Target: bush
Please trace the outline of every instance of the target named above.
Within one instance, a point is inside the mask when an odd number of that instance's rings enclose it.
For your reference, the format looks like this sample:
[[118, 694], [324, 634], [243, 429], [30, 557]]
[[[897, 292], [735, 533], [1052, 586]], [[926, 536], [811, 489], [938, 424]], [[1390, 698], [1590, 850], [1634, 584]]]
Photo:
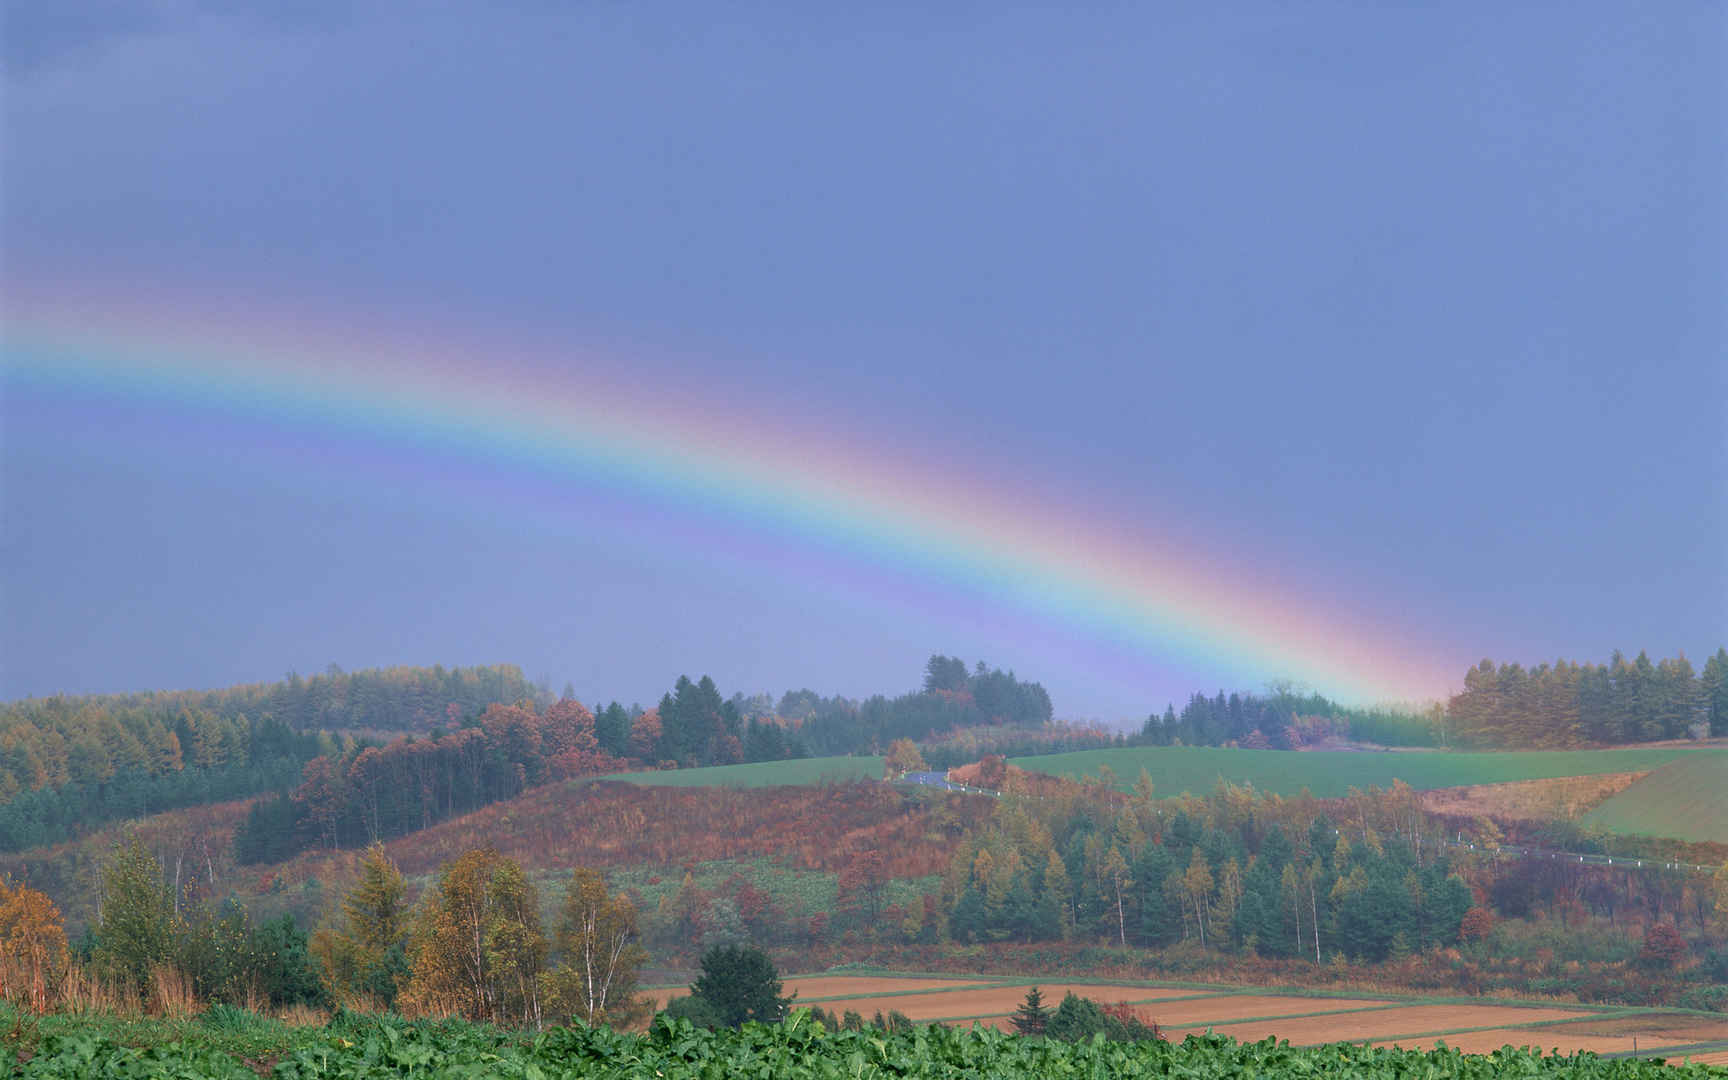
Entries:
[[1162, 1037], [1155, 1025], [1146, 1024], [1126, 1003], [1107, 1006], [1069, 992], [1048, 1020], [1044, 1033], [1049, 1037], [1068, 1042], [1079, 1042], [1101, 1033], [1109, 1041], [1130, 1042], [1158, 1039]]
[[1667, 971], [1678, 967], [1685, 957], [1688, 949], [1686, 941], [1671, 923], [1658, 923], [1650, 928], [1646, 933], [1639, 957], [1641, 965], [1653, 970]]
[[726, 1026], [718, 1010], [705, 999], [697, 996], [673, 997], [659, 1015], [669, 1020], [685, 1019], [698, 1028], [712, 1029]]

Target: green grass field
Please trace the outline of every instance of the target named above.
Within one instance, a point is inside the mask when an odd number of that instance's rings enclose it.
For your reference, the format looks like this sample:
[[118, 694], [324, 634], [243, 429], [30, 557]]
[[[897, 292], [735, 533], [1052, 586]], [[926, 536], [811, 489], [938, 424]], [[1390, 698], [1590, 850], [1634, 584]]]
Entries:
[[1697, 754], [1663, 765], [1587, 814], [1582, 821], [1622, 834], [1655, 836], [1698, 842], [1728, 843], [1728, 756]]
[[677, 770], [615, 774], [597, 779], [617, 780], [648, 785], [731, 787], [799, 786], [816, 784], [826, 780], [847, 781], [857, 779], [880, 778], [883, 772], [883, 758], [879, 756], [836, 756]]
[[1671, 762], [1688, 761], [1705, 770], [1715, 767], [1718, 776], [1728, 774], [1728, 749], [1635, 748], [1595, 751], [1551, 751], [1487, 753], [1431, 752], [1294, 752], [1203, 747], [1144, 747], [1077, 752], [1010, 759], [1019, 768], [1074, 778], [1097, 774], [1102, 764], [1114, 771], [1119, 787], [1130, 788], [1144, 768], [1161, 796], [1209, 792], [1220, 777], [1237, 784], [1248, 782], [1261, 791], [1293, 796], [1306, 787], [1316, 798], [1340, 797], [1351, 787], [1390, 786], [1395, 777], [1419, 790], [1523, 780], [1652, 770]]

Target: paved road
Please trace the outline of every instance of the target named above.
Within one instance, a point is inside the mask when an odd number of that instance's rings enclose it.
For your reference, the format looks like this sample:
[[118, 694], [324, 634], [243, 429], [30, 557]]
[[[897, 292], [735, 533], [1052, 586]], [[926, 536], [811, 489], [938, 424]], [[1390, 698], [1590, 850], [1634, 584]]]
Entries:
[[974, 792], [996, 795], [1000, 793], [970, 787], [948, 780], [945, 773], [932, 771], [910, 772], [902, 778], [903, 782], [935, 787], [945, 790]]

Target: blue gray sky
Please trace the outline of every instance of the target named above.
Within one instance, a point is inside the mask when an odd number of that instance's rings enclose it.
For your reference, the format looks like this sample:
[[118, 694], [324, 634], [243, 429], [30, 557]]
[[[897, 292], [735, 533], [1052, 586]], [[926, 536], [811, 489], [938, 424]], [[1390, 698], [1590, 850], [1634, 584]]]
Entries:
[[[1612, 648], [1700, 657], [1728, 640], [1728, 419], [1724, 12], [1714, 3], [1266, 4], [872, 6], [327, 2], [310, 4], [16, 2], [7, 9], [0, 281], [9, 293], [291, 313], [326, 329], [351, 320], [559, 344], [614, 378], [702, 399], [740, 425], [821, 427], [1138, 538], [1176, 538], [1354, 619], [1380, 622], [1460, 672], [1475, 659], [1605, 659]], [[586, 699], [654, 700], [680, 672], [712, 674], [726, 692], [806, 686], [853, 695], [910, 688], [932, 650], [989, 660], [1047, 684], [1062, 715], [1123, 720], [1243, 677], [1089, 635], [995, 597], [726, 521], [665, 520], [684, 511], [482, 459], [427, 457], [364, 438], [9, 379], [2, 386], [0, 697], [251, 681], [338, 664], [515, 662]]]

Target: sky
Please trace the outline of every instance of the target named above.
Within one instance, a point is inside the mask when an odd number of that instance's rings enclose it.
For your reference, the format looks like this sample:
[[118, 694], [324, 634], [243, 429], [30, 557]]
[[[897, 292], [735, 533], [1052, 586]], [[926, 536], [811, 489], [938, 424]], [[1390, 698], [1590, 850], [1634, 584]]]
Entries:
[[341, 667], [511, 662], [586, 700], [655, 701], [681, 673], [713, 675], [724, 693], [810, 688], [853, 696], [912, 689], [933, 651], [984, 661], [1046, 684], [1061, 716], [1129, 723], [1191, 694], [1291, 680], [1349, 701], [1429, 699], [1460, 688], [1467, 664], [1711, 653], [1728, 641], [1727, 25], [1715, 4], [1596, 4], [885, 5], [343, 2], [102, 2], [9, 8], [0, 143], [0, 697], [226, 685]]

